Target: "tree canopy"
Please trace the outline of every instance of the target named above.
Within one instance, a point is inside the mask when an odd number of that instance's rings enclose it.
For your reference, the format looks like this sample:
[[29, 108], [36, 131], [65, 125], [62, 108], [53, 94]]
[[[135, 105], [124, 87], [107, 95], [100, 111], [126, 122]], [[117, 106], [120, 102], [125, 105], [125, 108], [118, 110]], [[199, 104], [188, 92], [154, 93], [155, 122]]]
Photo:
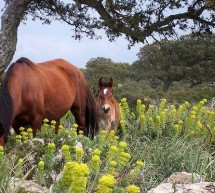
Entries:
[[163, 89], [164, 91], [168, 90], [169, 86], [175, 81], [179, 81], [185, 78], [190, 81], [191, 87], [195, 85], [200, 84], [203, 82], [209, 82], [214, 81], [215, 73], [215, 34], [211, 35], [203, 35], [202, 37], [198, 37], [190, 35], [184, 36], [179, 40], [173, 41], [169, 41], [163, 40], [143, 47], [138, 54], [139, 59], [132, 64], [133, 72], [139, 73], [137, 76], [144, 78], [156, 78], [160, 80], [164, 83]]
[[127, 63], [117, 63], [108, 58], [98, 57], [99, 58], [94, 58], [88, 61], [86, 66], [86, 70], [84, 70], [84, 74], [87, 80], [87, 82], [94, 88], [92, 88], [94, 92], [97, 92], [98, 86], [98, 82], [99, 78], [103, 78], [107, 81], [110, 79], [108, 78], [113, 78], [114, 82], [114, 87], [117, 86], [117, 83], [120, 82], [122, 83], [129, 75], [129, 70], [128, 72], [129, 64]]
[[146, 43], [148, 36], [156, 39], [159, 35], [167, 38], [170, 37], [177, 36], [178, 31], [182, 30], [183, 31], [190, 29], [194, 32], [199, 33], [211, 33], [213, 28], [215, 27], [215, 6], [213, 0], [162, 0], [164, 1], [156, 0], [152, 1], [146, 0], [70, 0], [72, 1], [54, 0], [47, 1], [39, 0], [5, 0], [6, 5], [1, 19], [0, 44], [0, 74], [2, 73], [12, 58], [16, 49], [17, 37], [17, 30], [20, 22], [26, 19], [30, 14], [35, 19], [39, 19], [43, 22], [49, 24], [53, 20], [59, 20], [65, 22], [71, 26], [74, 32], [73, 37], [80, 40], [83, 36], [87, 36], [91, 38], [96, 37], [96, 31], [101, 29], [105, 30], [105, 32], [110, 41], [111, 41], [120, 36], [125, 35], [125, 37], [128, 41], [130, 46], [138, 42]]
[[28, 10], [28, 13], [32, 15], [34, 19], [38, 18], [42, 20], [46, 23], [50, 23], [52, 18], [53, 19], [61, 20], [74, 27], [75, 38], [79, 39], [84, 35], [92, 37], [96, 36], [95, 29], [104, 29], [110, 41], [111, 41], [125, 33], [127, 40], [132, 44], [139, 42], [145, 42], [146, 38], [153, 35], [155, 38], [156, 33], [166, 37], [171, 37], [177, 34], [176, 30], [185, 30], [190, 29], [196, 32], [204, 32], [211, 33], [212, 29], [215, 25], [215, 17], [214, 8], [212, 1], [194, 0], [185, 0], [181, 1], [177, 0], [162, 0], [164, 1], [156, 0], [152, 1], [146, 0], [76, 0], [69, 3], [65, 3], [62, 1], [47, 1], [35, 0], [30, 3]]

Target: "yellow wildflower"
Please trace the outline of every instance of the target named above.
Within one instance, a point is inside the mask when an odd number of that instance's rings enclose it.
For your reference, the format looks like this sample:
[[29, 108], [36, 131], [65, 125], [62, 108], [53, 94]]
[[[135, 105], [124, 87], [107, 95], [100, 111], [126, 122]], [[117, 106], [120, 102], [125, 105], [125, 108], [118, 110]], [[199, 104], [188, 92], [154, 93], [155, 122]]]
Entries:
[[45, 165], [45, 163], [41, 160], [38, 164], [38, 168], [41, 170], [43, 170]]
[[28, 133], [32, 133], [33, 132], [32, 128], [28, 128], [27, 131]]
[[111, 193], [113, 189], [113, 187], [116, 183], [116, 181], [113, 176], [108, 174], [109, 175], [106, 175], [100, 178], [99, 181], [97, 188], [97, 191], [95, 192], [100, 193]]
[[123, 103], [127, 102], [127, 99], [126, 98], [122, 98], [121, 101]]
[[93, 155], [98, 155], [99, 157], [100, 153], [100, 150], [96, 148], [97, 149], [93, 150]]
[[93, 155], [90, 162], [91, 167], [93, 171], [98, 171], [100, 167], [101, 161], [99, 155]]
[[137, 161], [136, 162], [137, 166], [143, 167], [144, 166], [144, 162], [143, 162], [139, 160]]
[[67, 145], [63, 145], [61, 149], [64, 151], [67, 151], [71, 148]]
[[56, 125], [56, 121], [54, 120], [52, 120], [51, 123], [52, 125]]
[[140, 193], [140, 188], [134, 185], [130, 185], [126, 187], [126, 193]]
[[24, 127], [20, 127], [19, 129], [20, 131], [21, 132], [25, 130]]
[[119, 143], [119, 146], [124, 149], [128, 147], [127, 146], [126, 142], [122, 141]]
[[55, 148], [55, 144], [53, 143], [48, 143], [48, 148], [53, 149]]
[[48, 123], [49, 121], [46, 117], [43, 121], [44, 123]]
[[76, 155], [76, 161], [80, 163], [81, 161], [82, 163], [83, 152], [84, 152], [82, 148], [77, 148], [75, 149]]
[[203, 98], [205, 99], [203, 99], [204, 103], [207, 103], [207, 99]]
[[142, 101], [139, 99], [137, 99], [137, 105], [141, 105]]
[[59, 129], [63, 129], [63, 126], [61, 125], [59, 125]]
[[113, 175], [115, 174], [115, 168], [117, 164], [117, 162], [115, 161], [110, 161], [109, 165], [108, 174]]

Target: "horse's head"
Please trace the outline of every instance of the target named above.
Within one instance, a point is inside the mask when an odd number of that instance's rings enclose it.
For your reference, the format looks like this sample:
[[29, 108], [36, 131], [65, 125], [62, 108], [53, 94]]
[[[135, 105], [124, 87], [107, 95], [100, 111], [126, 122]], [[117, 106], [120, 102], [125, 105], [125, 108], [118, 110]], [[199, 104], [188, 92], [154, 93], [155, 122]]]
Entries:
[[110, 111], [111, 108], [113, 95], [112, 92], [113, 79], [111, 77], [108, 83], [107, 82], [103, 82], [101, 78], [100, 77], [98, 84], [99, 84], [99, 88], [98, 93], [96, 97], [96, 100], [97, 102], [100, 106], [103, 112], [106, 114]]

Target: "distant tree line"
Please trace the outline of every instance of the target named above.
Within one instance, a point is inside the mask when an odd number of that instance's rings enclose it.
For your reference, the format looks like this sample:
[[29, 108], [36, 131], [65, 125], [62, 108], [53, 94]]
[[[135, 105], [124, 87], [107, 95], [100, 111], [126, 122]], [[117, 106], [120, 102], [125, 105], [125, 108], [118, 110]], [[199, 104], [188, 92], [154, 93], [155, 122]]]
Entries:
[[[97, 86], [97, 82], [100, 77], [107, 79], [111, 77], [115, 80], [114, 84], [117, 88], [119, 97], [127, 96], [128, 92], [133, 93], [137, 90], [141, 90], [141, 85], [147, 84], [152, 90], [160, 86], [163, 93], [167, 92], [173, 83], [177, 81], [182, 84], [187, 83], [191, 89], [192, 88], [203, 83], [207, 83], [208, 84], [215, 81], [215, 34], [210, 35], [194, 36], [191, 34], [189, 35], [183, 36], [179, 39], [170, 41], [166, 40], [157, 41], [149, 45], [144, 45], [137, 54], [138, 59], [131, 64], [125, 63], [114, 62], [110, 59], [100, 57], [91, 59], [86, 65], [86, 69], [83, 70], [86, 77], [94, 92], [96, 93]], [[123, 90], [119, 87], [123, 85]]]
[[200, 37], [189, 35], [183, 36], [178, 40], [162, 40], [145, 46], [140, 49], [139, 53], [137, 53], [138, 59], [130, 65], [127, 63], [116, 63], [109, 59], [100, 57], [92, 59], [87, 63], [85, 73], [88, 80], [94, 85], [99, 78], [100, 77], [112, 77], [119, 82], [123, 82], [127, 79], [131, 79], [136, 81], [145, 80], [149, 80], [152, 87], [156, 87], [156, 84], [162, 84], [163, 91], [167, 91], [173, 82], [185, 80], [189, 82], [191, 88], [197, 85], [205, 82], [209, 83], [215, 81], [215, 34], [211, 35], [204, 35]]

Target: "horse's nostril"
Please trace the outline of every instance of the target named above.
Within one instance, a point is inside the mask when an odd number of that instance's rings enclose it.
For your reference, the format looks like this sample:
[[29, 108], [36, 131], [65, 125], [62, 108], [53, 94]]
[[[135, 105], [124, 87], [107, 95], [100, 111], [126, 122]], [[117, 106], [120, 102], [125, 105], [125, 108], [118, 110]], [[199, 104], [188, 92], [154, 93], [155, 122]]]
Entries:
[[104, 113], [108, 113], [110, 109], [111, 108], [103, 108]]
[[110, 106], [108, 104], [104, 104], [102, 107], [102, 108], [104, 112], [104, 113], [108, 113], [110, 109]]

